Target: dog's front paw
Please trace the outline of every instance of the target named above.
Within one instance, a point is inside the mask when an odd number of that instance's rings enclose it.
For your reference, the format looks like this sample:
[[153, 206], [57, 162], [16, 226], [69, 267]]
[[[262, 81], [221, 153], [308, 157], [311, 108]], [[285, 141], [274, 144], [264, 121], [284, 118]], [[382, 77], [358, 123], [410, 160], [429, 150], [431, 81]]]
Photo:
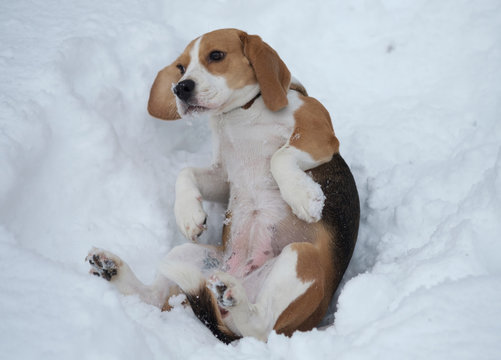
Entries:
[[293, 213], [300, 219], [310, 223], [319, 221], [322, 215], [322, 211], [324, 206], [325, 196], [319, 184], [318, 184], [308, 177], [306, 183], [302, 184], [298, 184], [290, 183], [280, 188], [283, 199], [288, 203], [291, 208]]
[[237, 279], [226, 273], [218, 272], [210, 277], [207, 281], [207, 287], [214, 295], [220, 307], [227, 309], [238, 305], [243, 303], [246, 299], [245, 291], [244, 289]]
[[117, 256], [109, 252], [96, 248], [92, 248], [84, 261], [88, 262], [91, 266], [89, 273], [98, 276], [110, 281], [118, 275], [120, 266], [122, 265], [121, 259]]
[[194, 241], [206, 228], [206, 221], [207, 215], [203, 209], [202, 204], [202, 198], [196, 198], [178, 199], [177, 197], [175, 204], [175, 214], [176, 222], [180, 230], [187, 239]]

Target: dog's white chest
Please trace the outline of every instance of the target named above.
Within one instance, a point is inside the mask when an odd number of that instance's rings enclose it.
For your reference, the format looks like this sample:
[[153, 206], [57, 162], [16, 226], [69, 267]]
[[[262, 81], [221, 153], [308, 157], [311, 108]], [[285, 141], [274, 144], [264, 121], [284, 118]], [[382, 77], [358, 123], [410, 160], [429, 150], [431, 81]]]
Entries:
[[249, 110], [240, 109], [220, 117], [213, 119], [213, 130], [216, 135], [218, 160], [226, 172], [230, 186], [230, 196], [228, 208], [231, 213], [231, 226], [229, 250], [227, 256], [227, 271], [242, 276], [259, 267], [274, 254], [274, 233], [277, 225], [288, 213], [287, 205], [282, 198], [277, 184], [271, 173], [270, 162], [273, 154], [287, 142], [291, 135], [294, 125], [293, 111], [297, 106], [290, 106], [283, 110], [275, 113], [266, 110], [263, 103], [259, 98]]
[[253, 207], [259, 207], [260, 192], [278, 191], [278, 187], [272, 176], [270, 169], [270, 160], [274, 153], [289, 140], [294, 127], [292, 112], [285, 110], [275, 113], [266, 110], [262, 100], [257, 99], [252, 107], [247, 110], [239, 109], [216, 119], [215, 129], [218, 145], [219, 160], [226, 171], [233, 195], [239, 194], [242, 198], [255, 199]]
[[[218, 150], [220, 160], [228, 175], [228, 179], [232, 186], [243, 187], [249, 190], [265, 189], [276, 186], [272, 178], [270, 170], [270, 159], [277, 150], [287, 142], [291, 135], [294, 125], [293, 110], [296, 106], [290, 106], [281, 111], [274, 113], [267, 110], [262, 101], [259, 97], [249, 110], [239, 109], [216, 118], [213, 125], [218, 144]], [[300, 100], [295, 96], [291, 96], [294, 103]]]

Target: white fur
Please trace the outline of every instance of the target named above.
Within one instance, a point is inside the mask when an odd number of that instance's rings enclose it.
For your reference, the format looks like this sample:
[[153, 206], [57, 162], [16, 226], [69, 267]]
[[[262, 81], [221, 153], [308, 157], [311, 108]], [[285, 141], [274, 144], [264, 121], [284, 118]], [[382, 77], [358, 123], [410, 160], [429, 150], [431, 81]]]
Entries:
[[201, 271], [198, 267], [191, 263], [186, 263], [178, 261], [163, 261], [158, 268], [158, 271], [164, 276], [173, 281], [186, 293], [195, 292], [203, 285], [205, 281]]
[[320, 220], [324, 203], [325, 197], [321, 188], [305, 171], [318, 166], [318, 163], [313, 159], [309, 153], [300, 150], [288, 144], [286, 144], [276, 152], [271, 160], [271, 171], [280, 188], [280, 192], [283, 198], [290, 206], [294, 214], [304, 221], [313, 222]]
[[196, 185], [196, 181], [193, 175], [193, 171], [189, 168], [182, 170], [177, 179], [175, 188], [176, 192], [176, 199], [174, 209], [176, 221], [179, 228], [185, 237], [193, 241], [204, 229], [204, 222], [207, 216], [202, 207], [202, 197], [198, 188]]
[[210, 201], [223, 202], [227, 201], [229, 189], [223, 169], [219, 165], [215, 165], [209, 168], [186, 168], [182, 170], [178, 176], [176, 183], [176, 197], [174, 209], [176, 222], [180, 230], [186, 238], [194, 241], [199, 234], [205, 229], [204, 222], [207, 216], [202, 206], [202, 198]]

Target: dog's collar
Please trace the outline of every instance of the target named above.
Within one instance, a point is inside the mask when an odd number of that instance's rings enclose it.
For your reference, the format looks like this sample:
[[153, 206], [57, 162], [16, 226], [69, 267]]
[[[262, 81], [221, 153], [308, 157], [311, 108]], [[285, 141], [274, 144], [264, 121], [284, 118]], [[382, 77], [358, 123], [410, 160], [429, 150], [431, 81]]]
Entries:
[[242, 109], [246, 110], [250, 108], [253, 104], [256, 99], [260, 96], [261, 96], [261, 95], [260, 91], [256, 96], [247, 103], [246, 104], [242, 106]]
[[[308, 96], [308, 94], [306, 90], [301, 83], [291, 83], [290, 88], [290, 90], [293, 90], [298, 92], [304, 96]], [[256, 96], [247, 103], [241, 107], [242, 109], [246, 110], [250, 108], [253, 104], [256, 99], [261, 96], [261, 92], [259, 92]]]

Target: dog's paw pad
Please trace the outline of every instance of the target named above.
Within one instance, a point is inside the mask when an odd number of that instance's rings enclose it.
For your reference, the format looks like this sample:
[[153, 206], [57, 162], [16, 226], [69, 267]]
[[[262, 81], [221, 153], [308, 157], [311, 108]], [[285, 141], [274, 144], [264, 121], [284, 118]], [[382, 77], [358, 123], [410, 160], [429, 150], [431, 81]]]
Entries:
[[96, 276], [101, 277], [109, 281], [115, 276], [118, 275], [118, 271], [121, 263], [120, 259], [112, 254], [99, 249], [92, 249], [87, 256], [85, 260], [87, 262], [91, 265], [90, 273]]
[[229, 276], [224, 276], [224, 274], [220, 274], [218, 275], [214, 275], [209, 278], [207, 282], [207, 286], [210, 291], [214, 294], [220, 307], [224, 308], [228, 308], [233, 307], [239, 304], [241, 295], [240, 290], [235, 281]]

